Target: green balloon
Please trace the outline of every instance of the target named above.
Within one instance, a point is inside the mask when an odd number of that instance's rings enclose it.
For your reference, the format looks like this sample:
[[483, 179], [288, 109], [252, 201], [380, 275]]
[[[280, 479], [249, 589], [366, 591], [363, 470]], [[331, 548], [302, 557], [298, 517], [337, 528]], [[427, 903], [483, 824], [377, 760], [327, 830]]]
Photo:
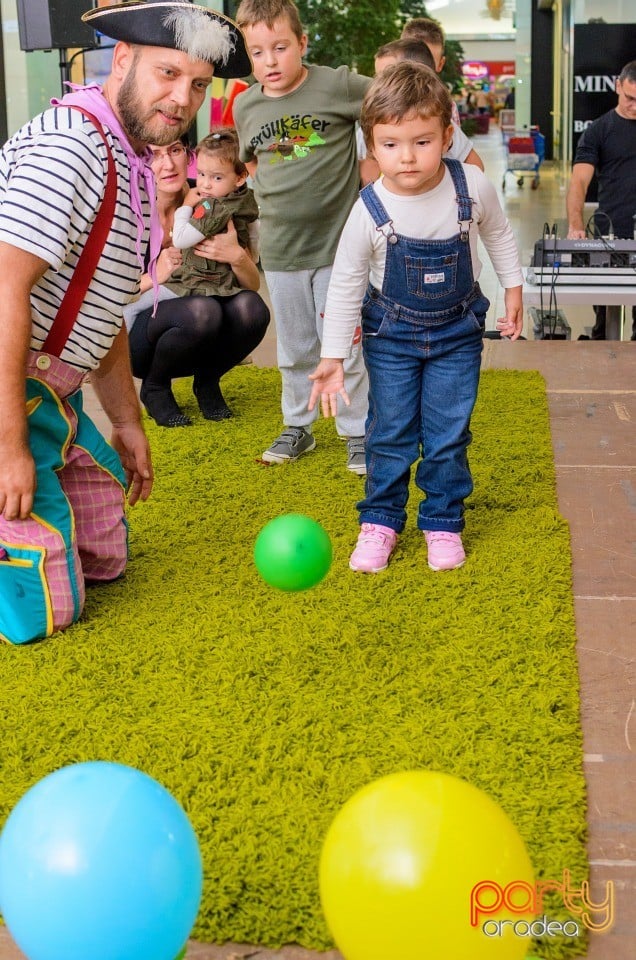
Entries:
[[256, 540], [254, 550], [254, 561], [261, 578], [271, 586], [287, 591], [299, 591], [313, 587], [324, 578], [329, 569], [332, 558], [332, 549], [329, 536], [321, 525], [309, 517], [299, 514], [284, 514], [270, 521], [260, 532]]

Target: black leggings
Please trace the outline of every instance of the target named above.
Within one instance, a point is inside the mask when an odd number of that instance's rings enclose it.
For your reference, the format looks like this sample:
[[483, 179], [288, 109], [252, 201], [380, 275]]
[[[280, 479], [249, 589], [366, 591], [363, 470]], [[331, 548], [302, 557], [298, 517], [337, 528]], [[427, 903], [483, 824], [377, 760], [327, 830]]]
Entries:
[[192, 421], [178, 406], [171, 388], [172, 378], [193, 376], [193, 390], [204, 418], [211, 420], [222, 420], [232, 416], [222, 394], [219, 381], [224, 374], [244, 359], [262, 340], [269, 321], [269, 310], [257, 292], [244, 290], [230, 297], [188, 296], [161, 301], [153, 318], [151, 309], [139, 312], [129, 336], [133, 374], [142, 380], [140, 397], [150, 415], [162, 426], [186, 426]]
[[194, 375], [200, 382], [216, 383], [228, 371], [243, 360], [261, 341], [269, 324], [270, 315], [266, 304], [256, 292], [246, 290], [229, 297], [188, 296], [161, 301], [153, 318], [151, 309], [141, 312], [137, 317], [129, 336], [133, 376], [167, 387], [174, 378]]

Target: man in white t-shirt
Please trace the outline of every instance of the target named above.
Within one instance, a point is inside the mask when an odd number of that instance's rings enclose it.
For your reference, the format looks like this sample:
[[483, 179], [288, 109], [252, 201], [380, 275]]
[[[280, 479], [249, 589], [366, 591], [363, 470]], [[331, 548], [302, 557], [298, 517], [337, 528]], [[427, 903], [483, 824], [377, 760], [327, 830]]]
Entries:
[[[124, 503], [147, 499], [153, 483], [152, 463], [130, 370], [127, 338], [122, 316], [124, 306], [137, 295], [148, 239], [153, 262], [159, 252], [161, 231], [154, 210], [154, 183], [147, 144], [170, 144], [190, 127], [214, 74], [224, 77], [246, 76], [251, 68], [240, 30], [224, 15], [184, 0], [150, 0], [144, 3], [99, 7], [84, 14], [83, 19], [115, 41], [111, 71], [102, 88], [92, 86], [76, 89], [18, 131], [0, 150], [0, 639], [16, 644], [45, 637], [78, 619], [83, 608], [85, 581], [107, 582], [122, 575], [128, 555]], [[114, 428], [110, 447], [82, 411], [80, 387], [87, 373]], [[91, 230], [103, 206], [110, 215], [99, 245]], [[94, 256], [86, 260], [92, 245], [98, 247]]]

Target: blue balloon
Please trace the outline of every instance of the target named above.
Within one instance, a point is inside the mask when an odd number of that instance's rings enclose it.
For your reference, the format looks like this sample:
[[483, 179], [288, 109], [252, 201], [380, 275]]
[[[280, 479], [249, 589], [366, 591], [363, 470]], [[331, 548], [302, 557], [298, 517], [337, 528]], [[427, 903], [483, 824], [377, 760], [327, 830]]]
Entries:
[[202, 865], [197, 837], [183, 809], [165, 788], [144, 773], [120, 764], [97, 761], [67, 766], [48, 776], [31, 788], [14, 807], [0, 836], [0, 911], [12, 936], [29, 960], [174, 960], [188, 938], [198, 912], [202, 889]]

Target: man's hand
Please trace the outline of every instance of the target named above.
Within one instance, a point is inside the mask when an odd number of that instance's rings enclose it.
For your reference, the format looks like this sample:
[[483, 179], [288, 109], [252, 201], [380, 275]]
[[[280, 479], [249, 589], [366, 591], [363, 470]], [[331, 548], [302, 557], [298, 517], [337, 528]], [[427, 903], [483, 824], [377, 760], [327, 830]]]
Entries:
[[343, 359], [337, 359], [323, 358], [314, 372], [308, 376], [313, 385], [308, 405], [309, 412], [313, 410], [319, 397], [324, 418], [337, 415], [337, 400], [339, 395], [346, 405], [350, 406], [350, 400], [344, 386], [344, 380]]
[[149, 496], [153, 482], [153, 470], [148, 442], [141, 422], [139, 401], [135, 389], [130, 368], [130, 359], [126, 327], [122, 326], [109, 351], [98, 368], [91, 372], [91, 382], [99, 400], [113, 427], [111, 442], [121, 459], [128, 480], [129, 502], [132, 506], [139, 500], [145, 500]]
[[584, 208], [587, 192], [595, 172], [595, 168], [592, 164], [580, 162], [574, 164], [566, 197], [566, 205], [568, 224], [568, 239], [585, 239], [586, 235], [584, 223]]
[[119, 455], [127, 477], [128, 501], [131, 507], [139, 500], [145, 501], [149, 497], [154, 479], [150, 450], [146, 436], [142, 426], [137, 420], [136, 421], [114, 425], [111, 438], [112, 445]]
[[4, 515], [6, 520], [27, 519], [32, 510], [36, 486], [36, 471], [34, 461], [28, 446], [24, 446], [13, 453], [9, 451], [0, 453], [0, 515]]

